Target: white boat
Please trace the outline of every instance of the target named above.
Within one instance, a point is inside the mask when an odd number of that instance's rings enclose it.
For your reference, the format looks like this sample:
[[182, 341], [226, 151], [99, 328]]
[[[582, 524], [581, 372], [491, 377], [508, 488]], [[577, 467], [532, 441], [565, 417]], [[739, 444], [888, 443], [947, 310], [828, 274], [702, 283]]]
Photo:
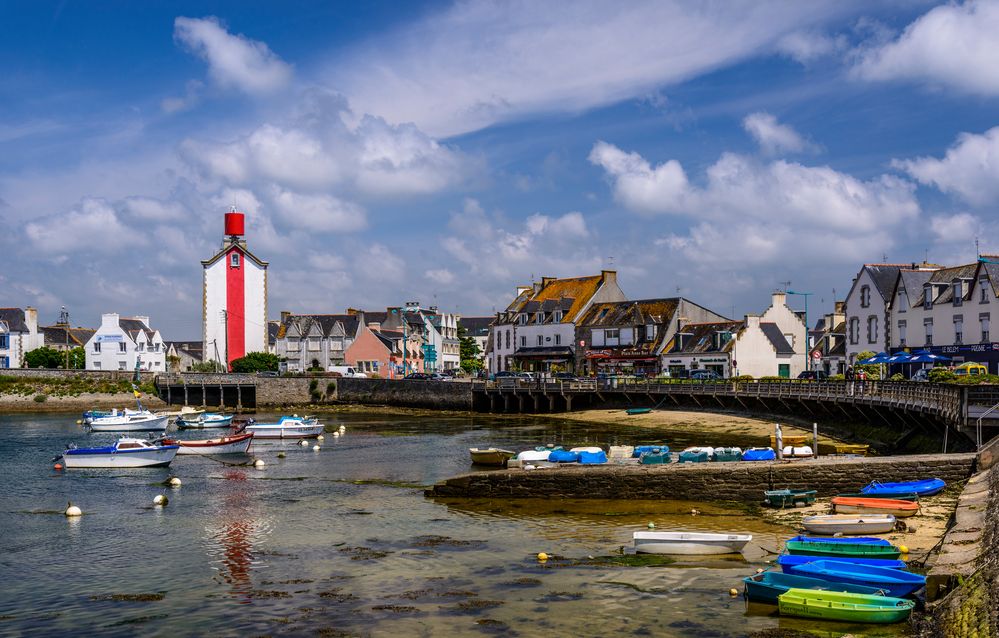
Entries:
[[587, 447], [575, 447], [568, 450], [573, 453], [587, 452], [590, 453], [598, 453], [604, 451], [601, 447], [593, 446]]
[[134, 410], [126, 409], [121, 412], [116, 409], [106, 416], [97, 416], [90, 419], [87, 427], [96, 432], [124, 432], [147, 431], [166, 431], [169, 416], [164, 414], [155, 414], [147, 410]]
[[163, 439], [163, 443], [179, 445], [178, 455], [212, 455], [235, 454], [246, 454], [254, 437], [252, 432], [228, 436], [224, 436], [216, 439], [198, 440]]
[[785, 458], [803, 458], [807, 457], [810, 458], [814, 456], [812, 446], [803, 445], [801, 446], [785, 446], [782, 451]]
[[205, 408], [197, 408], [185, 405], [180, 410], [166, 411], [159, 412], [160, 414], [164, 414], [170, 417], [174, 417], [193, 418], [205, 412]]
[[636, 551], [642, 553], [693, 555], [726, 554], [741, 552], [745, 545], [753, 539], [751, 534], [735, 534], [688, 532], [662, 532], [640, 531], [633, 534], [634, 543]]
[[499, 448], [469, 448], [472, 463], [477, 465], [496, 466], [506, 466], [508, 460], [512, 458], [516, 453], [512, 451]]
[[324, 430], [324, 425], [320, 423], [313, 417], [300, 417], [296, 416], [281, 416], [277, 423], [260, 424], [252, 423], [245, 427], [245, 431], [253, 433], [257, 439], [283, 439], [290, 438], [297, 439], [318, 437]]
[[516, 458], [520, 461], [547, 461], [552, 450], [547, 449], [545, 450], [528, 450], [518, 453]]
[[625, 445], [621, 446], [612, 445], [609, 449], [608, 458], [616, 460], [625, 459], [630, 459], [633, 457], [634, 447]]
[[112, 446], [93, 448], [69, 448], [63, 452], [62, 458], [66, 468], [132, 468], [166, 466], [173, 460], [179, 449], [179, 445], [158, 445], [142, 439], [122, 437]]
[[697, 454], [706, 453], [709, 459], [713, 458], [715, 454], [715, 448], [711, 447], [688, 447], [682, 451]]
[[896, 520], [894, 516], [889, 514], [885, 515], [880, 514], [860, 515], [832, 514], [834, 515], [819, 515], [804, 517], [802, 521], [803, 528], [812, 533], [830, 535], [840, 533], [846, 535], [861, 535], [885, 533], [891, 532], [894, 528]]
[[195, 416], [181, 416], [176, 419], [176, 424], [179, 429], [194, 429], [223, 428], [231, 426], [233, 415], [227, 415], [215, 413], [203, 413]]

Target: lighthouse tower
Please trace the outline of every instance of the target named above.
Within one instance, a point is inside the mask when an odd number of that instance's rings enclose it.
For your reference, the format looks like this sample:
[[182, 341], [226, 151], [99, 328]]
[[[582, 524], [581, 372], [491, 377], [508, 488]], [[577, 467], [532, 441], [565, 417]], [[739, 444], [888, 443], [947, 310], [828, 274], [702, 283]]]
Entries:
[[224, 362], [228, 371], [230, 362], [252, 352], [265, 352], [267, 345], [267, 262], [262, 261], [247, 250], [244, 234], [244, 214], [232, 207], [224, 219], [225, 234], [220, 251], [209, 259], [201, 262], [203, 266], [203, 326], [204, 360]]

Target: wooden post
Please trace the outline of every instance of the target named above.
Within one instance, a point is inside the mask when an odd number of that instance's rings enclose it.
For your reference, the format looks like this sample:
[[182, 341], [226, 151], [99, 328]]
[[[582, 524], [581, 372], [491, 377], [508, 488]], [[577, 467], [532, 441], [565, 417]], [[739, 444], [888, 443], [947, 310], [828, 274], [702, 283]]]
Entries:
[[819, 454], [818, 451], [818, 430], [817, 423], [813, 423], [813, 458], [817, 459]]
[[776, 422], [775, 427], [775, 431], [776, 455], [778, 460], [783, 460], [783, 443], [782, 430], [780, 424]]

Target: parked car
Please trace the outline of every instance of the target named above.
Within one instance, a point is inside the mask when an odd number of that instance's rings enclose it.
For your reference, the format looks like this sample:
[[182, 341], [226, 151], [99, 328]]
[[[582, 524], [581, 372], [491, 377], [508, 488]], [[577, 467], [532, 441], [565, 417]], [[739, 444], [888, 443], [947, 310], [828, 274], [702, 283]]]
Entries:
[[695, 380], [718, 380], [722, 378], [718, 373], [712, 370], [702, 369], [700, 370], [694, 370], [690, 371], [689, 378]]
[[553, 378], [558, 381], [579, 381], [575, 374], [567, 372], [559, 372], [555, 373]]
[[929, 380], [928, 374], [930, 369], [928, 368], [923, 368], [918, 370], [911, 376], [910, 380], [917, 382], [928, 382]]
[[441, 374], [434, 372], [430, 373], [420, 372], [416, 372], [408, 374], [404, 378], [404, 380], [427, 380], [442, 381], [446, 379]]
[[981, 364], [974, 362], [966, 362], [956, 367], [953, 372], [954, 372], [955, 376], [967, 376], [984, 375], [988, 374], [988, 368]]
[[818, 380], [824, 380], [828, 378], [828, 373], [822, 370], [807, 370], [800, 373], [799, 372], [798, 379]]
[[261, 371], [256, 373], [258, 377], [276, 377], [280, 376], [280, 373], [276, 371]]
[[356, 371], [356, 369], [351, 366], [329, 366], [329, 372], [338, 374], [343, 377], [352, 378], [368, 378], [365, 373]]

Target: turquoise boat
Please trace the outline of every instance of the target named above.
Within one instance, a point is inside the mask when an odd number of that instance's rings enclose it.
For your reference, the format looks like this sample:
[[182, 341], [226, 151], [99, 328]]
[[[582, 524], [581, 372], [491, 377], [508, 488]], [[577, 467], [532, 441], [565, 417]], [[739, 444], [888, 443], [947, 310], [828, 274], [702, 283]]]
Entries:
[[669, 454], [670, 449], [665, 443], [661, 445], [641, 445], [633, 447], [632, 458], [639, 458], [644, 453], [658, 451]]
[[909, 596], [925, 586], [926, 579], [923, 575], [900, 570], [833, 560], [819, 560], [795, 567], [793, 574], [831, 581], [838, 583], [848, 583], [880, 588], [888, 595], [898, 597]]
[[778, 601], [778, 597], [792, 588], [816, 590], [837, 591], [873, 595], [883, 595], [882, 591], [876, 588], [867, 586], [843, 583], [837, 583], [815, 578], [770, 571], [766, 571], [744, 578], [744, 597], [750, 601], [776, 605]]
[[717, 447], [711, 460], [717, 462], [723, 462], [742, 461], [742, 452], [741, 448], [735, 447]]
[[866, 543], [860, 543], [820, 541], [786, 541], [785, 546], [787, 553], [794, 555], [808, 555], [834, 559], [840, 557], [891, 559], [897, 559], [902, 554], [898, 547], [891, 545], [874, 545]]
[[669, 448], [665, 448], [654, 448], [651, 450], [641, 453], [639, 457], [639, 463], [642, 465], [667, 464], [671, 462]]
[[709, 456], [707, 452], [702, 452], [684, 451], [679, 454], [678, 463], [695, 463], [706, 462], [709, 460]]
[[783, 489], [781, 490], [769, 490], [765, 491], [765, 504], [771, 507], [778, 508], [793, 507], [800, 503], [806, 506], [815, 502], [816, 498], [816, 490], [799, 490]]
[[915, 605], [914, 601], [892, 597], [862, 594], [792, 588], [778, 598], [779, 611], [781, 615], [850, 622], [887, 624], [901, 622], [909, 617]]
[[652, 408], [631, 408], [626, 410], [626, 414], [631, 415], [636, 415], [650, 413], [652, 410]]

